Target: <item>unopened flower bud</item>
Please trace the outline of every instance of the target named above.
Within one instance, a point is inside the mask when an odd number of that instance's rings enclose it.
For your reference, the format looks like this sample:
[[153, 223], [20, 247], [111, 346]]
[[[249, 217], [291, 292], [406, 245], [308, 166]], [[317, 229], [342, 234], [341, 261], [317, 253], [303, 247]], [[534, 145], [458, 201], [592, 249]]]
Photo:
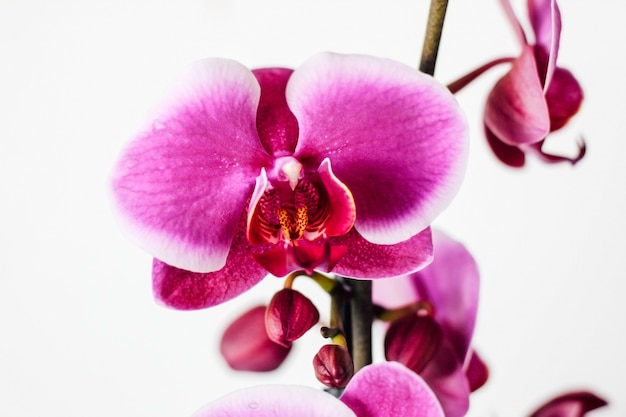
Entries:
[[442, 339], [442, 332], [438, 323], [429, 315], [410, 314], [392, 322], [387, 331], [385, 338], [385, 355], [387, 360], [400, 362], [418, 374], [422, 371], [439, 347]]
[[285, 288], [274, 295], [267, 309], [265, 321], [268, 336], [275, 342], [280, 344], [287, 345], [300, 337], [314, 325], [319, 321], [319, 313], [317, 309], [310, 300], [299, 292], [288, 288]]
[[322, 347], [313, 359], [313, 365], [316, 377], [323, 384], [332, 388], [341, 388], [345, 387], [354, 374], [353, 361], [347, 349], [342, 346], [334, 344], [329, 344]]
[[265, 320], [266, 306], [259, 306], [250, 310], [231, 323], [223, 334], [220, 345], [221, 354], [232, 369], [243, 371], [266, 372], [275, 370], [284, 360], [291, 349], [291, 345], [283, 345], [275, 343], [268, 337], [265, 327]]

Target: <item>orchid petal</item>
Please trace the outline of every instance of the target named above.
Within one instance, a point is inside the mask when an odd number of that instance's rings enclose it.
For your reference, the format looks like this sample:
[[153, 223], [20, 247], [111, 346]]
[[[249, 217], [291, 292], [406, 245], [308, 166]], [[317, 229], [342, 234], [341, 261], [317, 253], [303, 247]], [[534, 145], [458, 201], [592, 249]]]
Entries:
[[519, 21], [516, 16], [509, 0], [500, 0], [501, 5], [514, 30], [517, 37], [522, 45], [528, 44], [528, 41], [526, 37], [523, 29]]
[[282, 68], [264, 68], [251, 71], [259, 82], [261, 89], [261, 94], [257, 114], [257, 127], [260, 139], [268, 153], [278, 157], [293, 153], [298, 139], [298, 124], [295, 117], [288, 108], [285, 96], [285, 88], [293, 70]]
[[287, 87], [287, 102], [299, 121], [300, 137], [294, 156], [304, 163], [317, 165], [321, 163], [320, 149], [332, 161], [335, 174], [353, 194], [358, 215], [354, 226], [365, 239], [378, 244], [393, 244], [404, 241], [427, 227], [448, 204], [460, 186], [465, 166], [467, 150], [467, 128], [464, 116], [451, 93], [432, 78], [400, 63], [371, 57], [351, 55], [321, 54], [311, 59], [293, 73]]
[[571, 72], [563, 68], [556, 68], [554, 75], [545, 96], [549, 111], [552, 132], [564, 126], [579, 110], [582, 104], [584, 94], [581, 86]]
[[588, 412], [607, 405], [607, 402], [603, 399], [590, 392], [582, 391], [577, 392], [572, 392], [558, 396], [543, 405], [530, 415], [530, 417], [582, 417]]
[[352, 195], [349, 189], [342, 183], [337, 178], [332, 170], [330, 161], [327, 157], [322, 162], [318, 170], [321, 182], [322, 182], [328, 195], [328, 200], [330, 207], [328, 218], [324, 221], [325, 233], [328, 236], [336, 236], [345, 234], [351, 229], [355, 221], [356, 215], [355, 203]]
[[388, 362], [379, 364], [366, 366], [356, 373], [347, 386], [340, 400], [347, 404], [360, 417], [444, 417], [443, 411], [434, 394], [425, 382], [417, 375], [399, 363], [393, 362]]
[[537, 61], [537, 68], [544, 87], [544, 92], [548, 89], [554, 72], [556, 68], [556, 64], [560, 40], [561, 24], [561, 18], [559, 9], [556, 0], [528, 0], [528, 12], [535, 36], [535, 53]]
[[445, 413], [446, 417], [463, 417], [469, 408], [469, 401], [470, 389], [468, 380], [463, 370], [462, 364], [459, 360], [454, 349], [447, 339], [443, 339], [441, 345], [435, 355], [420, 374], [432, 389], [436, 395]]
[[501, 141], [491, 132], [487, 126], [484, 126], [485, 135], [490, 148], [499, 160], [509, 166], [516, 168], [522, 168], [525, 164], [525, 154], [519, 147], [507, 144]]
[[355, 413], [343, 403], [331, 395], [323, 391], [309, 387], [288, 385], [267, 385], [238, 390], [208, 404], [196, 412], [192, 417], [249, 417], [253, 415], [257, 417], [356, 417]]
[[176, 309], [187, 310], [205, 308], [216, 305], [231, 299], [256, 285], [268, 272], [251, 257], [252, 249], [245, 236], [245, 221], [242, 217], [232, 246], [227, 258], [226, 265], [218, 271], [209, 273], [197, 273], [188, 271], [171, 266], [157, 259], [153, 260], [153, 291], [155, 299], [162, 304]]
[[466, 360], [465, 371], [464, 371], [469, 384], [470, 391], [473, 392], [477, 390], [487, 382], [489, 375], [489, 370], [487, 366], [480, 356], [473, 350], [471, 350]]
[[537, 72], [535, 58], [531, 47], [525, 47], [521, 56], [515, 60], [511, 69], [506, 75], [497, 82], [488, 97], [485, 113], [485, 124], [494, 135], [503, 142], [509, 145], [531, 144], [542, 140], [549, 133], [550, 121], [548, 109], [545, 101], [541, 84]]
[[461, 363], [465, 360], [469, 347], [475, 324], [478, 304], [479, 282], [479, 273], [477, 264], [464, 245], [454, 240], [441, 231], [435, 230], [433, 234], [434, 256], [433, 262], [426, 268], [413, 275], [412, 279], [415, 287], [420, 295], [420, 299], [427, 300], [433, 305], [435, 310], [434, 317], [441, 325], [452, 345]]
[[404, 275], [421, 269], [430, 263], [432, 259], [432, 245], [430, 228], [428, 228], [408, 240], [394, 245], [379, 245], [371, 243], [363, 238], [354, 228], [345, 235], [331, 239], [331, 245], [347, 246], [348, 250], [338, 261], [333, 271], [340, 275], [357, 279], [389, 278]]
[[238, 222], [261, 166], [268, 163], [270, 157], [263, 149], [257, 135], [255, 122], [259, 93], [259, 85], [248, 69], [233, 61], [217, 59], [208, 59], [197, 63], [189, 69], [164, 103], [151, 125], [132, 142], [122, 154], [113, 172], [112, 187], [115, 207], [121, 226], [138, 244], [160, 260], [176, 267], [197, 272], [210, 272], [218, 270], [224, 265]]

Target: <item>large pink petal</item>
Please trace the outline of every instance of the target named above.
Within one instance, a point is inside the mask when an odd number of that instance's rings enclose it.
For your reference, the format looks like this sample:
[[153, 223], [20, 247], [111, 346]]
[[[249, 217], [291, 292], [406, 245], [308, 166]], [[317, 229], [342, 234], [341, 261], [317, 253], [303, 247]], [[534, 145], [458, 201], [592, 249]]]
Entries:
[[259, 98], [259, 85], [249, 70], [234, 61], [208, 59], [194, 64], [184, 75], [161, 106], [150, 124], [123, 152], [113, 172], [112, 189], [115, 208], [122, 227], [139, 245], [164, 262], [188, 270], [199, 272], [216, 271], [223, 266], [241, 214], [252, 191], [255, 179], [263, 165], [269, 165], [271, 158], [262, 147], [256, 132], [256, 110]]
[[289, 385], [269, 385], [242, 389], [231, 393], [206, 405], [191, 416], [194, 417], [300, 417], [356, 417], [355, 413], [343, 403], [324, 391], [308, 387]]
[[450, 92], [432, 78], [404, 64], [372, 57], [352, 55], [321, 54], [311, 59], [293, 73], [287, 87], [287, 100], [299, 123], [300, 137], [294, 156], [304, 163], [317, 166], [326, 156], [330, 159], [337, 178], [349, 188], [355, 199], [357, 215], [355, 227], [364, 238], [377, 244], [393, 244], [408, 239], [427, 227], [452, 199], [460, 185], [464, 172], [467, 150], [467, 128], [464, 115]]
[[588, 412], [607, 405], [607, 402], [603, 399], [590, 392], [584, 391], [577, 391], [564, 394], [553, 399], [543, 405], [530, 415], [530, 417], [582, 417]]
[[360, 417], [444, 417], [443, 410], [428, 385], [417, 375], [399, 363], [393, 362], [386, 362], [365, 367], [355, 374], [349, 383], [340, 399], [350, 407]]
[[433, 262], [427, 267], [412, 276], [413, 283], [422, 300], [427, 300], [433, 305], [435, 312], [435, 318], [441, 325], [449, 341], [450, 340], [460, 362], [463, 363], [467, 354], [474, 329], [477, 313], [479, 289], [479, 272], [477, 264], [465, 246], [438, 230], [434, 230], [433, 234], [434, 252]]
[[295, 117], [288, 108], [285, 95], [286, 84], [293, 70], [282, 68], [265, 68], [252, 70], [261, 87], [261, 93], [257, 116], [257, 127], [260, 139], [268, 153], [278, 157], [293, 153], [298, 139], [298, 125]]
[[515, 60], [511, 69], [505, 76], [498, 81], [489, 95], [487, 101], [485, 113], [485, 124], [490, 131], [503, 142], [509, 145], [532, 144], [540, 141], [549, 133], [550, 125], [550, 119], [541, 84], [537, 71], [535, 59], [532, 47], [525, 47], [521, 56]]
[[216, 272], [204, 273], [196, 273], [171, 266], [155, 258], [153, 262], [153, 292], [156, 300], [166, 306], [182, 310], [188, 310], [205, 308], [219, 304], [231, 299], [251, 288], [267, 275], [267, 271], [254, 260], [251, 255], [253, 250], [245, 235], [245, 219], [241, 219], [233, 243], [224, 267]]
[[561, 18], [559, 9], [556, 0], [528, 0], [528, 12], [535, 36], [537, 66], [545, 91], [550, 84], [554, 72], [556, 68], [560, 38], [561, 26]]
[[366, 240], [353, 228], [348, 234], [331, 239], [331, 245], [347, 246], [347, 251], [339, 260], [333, 270], [337, 274], [348, 277], [359, 279], [389, 278], [404, 275], [421, 269], [430, 263], [432, 259], [432, 245], [430, 227], [406, 241], [393, 245], [380, 245], [372, 243]]

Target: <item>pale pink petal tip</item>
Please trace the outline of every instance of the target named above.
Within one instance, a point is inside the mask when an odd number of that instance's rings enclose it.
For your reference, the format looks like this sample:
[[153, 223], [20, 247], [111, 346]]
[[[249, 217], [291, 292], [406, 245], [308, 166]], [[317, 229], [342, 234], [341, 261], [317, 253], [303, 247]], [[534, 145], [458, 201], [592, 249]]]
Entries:
[[331, 395], [321, 390], [303, 386], [283, 385], [269, 385], [249, 388], [236, 391], [208, 404], [192, 415], [192, 417], [286, 417], [357, 417], [353, 411], [340, 401]]

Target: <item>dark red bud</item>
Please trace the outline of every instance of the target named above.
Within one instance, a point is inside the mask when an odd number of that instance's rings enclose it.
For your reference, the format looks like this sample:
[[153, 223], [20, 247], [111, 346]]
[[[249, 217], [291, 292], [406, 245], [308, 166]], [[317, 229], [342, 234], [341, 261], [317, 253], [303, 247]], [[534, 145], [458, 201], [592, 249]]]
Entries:
[[269, 338], [278, 344], [288, 345], [292, 342], [300, 337], [314, 325], [319, 321], [319, 312], [310, 300], [299, 292], [288, 288], [285, 288], [274, 295], [267, 309], [265, 320], [265, 324]]
[[400, 362], [418, 374], [422, 371], [439, 347], [442, 339], [442, 332], [437, 322], [429, 315], [423, 316], [416, 314], [411, 314], [392, 322], [387, 331], [385, 339], [385, 354], [387, 360]]
[[352, 377], [354, 373], [353, 361], [347, 349], [339, 345], [333, 344], [329, 344], [322, 347], [313, 359], [313, 365], [316, 377], [323, 384], [332, 388], [344, 388]]
[[220, 345], [220, 352], [230, 367], [235, 370], [261, 372], [273, 371], [283, 362], [292, 346], [285, 346], [276, 343], [269, 339], [265, 327], [265, 320], [266, 306], [259, 306], [250, 310], [231, 323], [223, 334]]

